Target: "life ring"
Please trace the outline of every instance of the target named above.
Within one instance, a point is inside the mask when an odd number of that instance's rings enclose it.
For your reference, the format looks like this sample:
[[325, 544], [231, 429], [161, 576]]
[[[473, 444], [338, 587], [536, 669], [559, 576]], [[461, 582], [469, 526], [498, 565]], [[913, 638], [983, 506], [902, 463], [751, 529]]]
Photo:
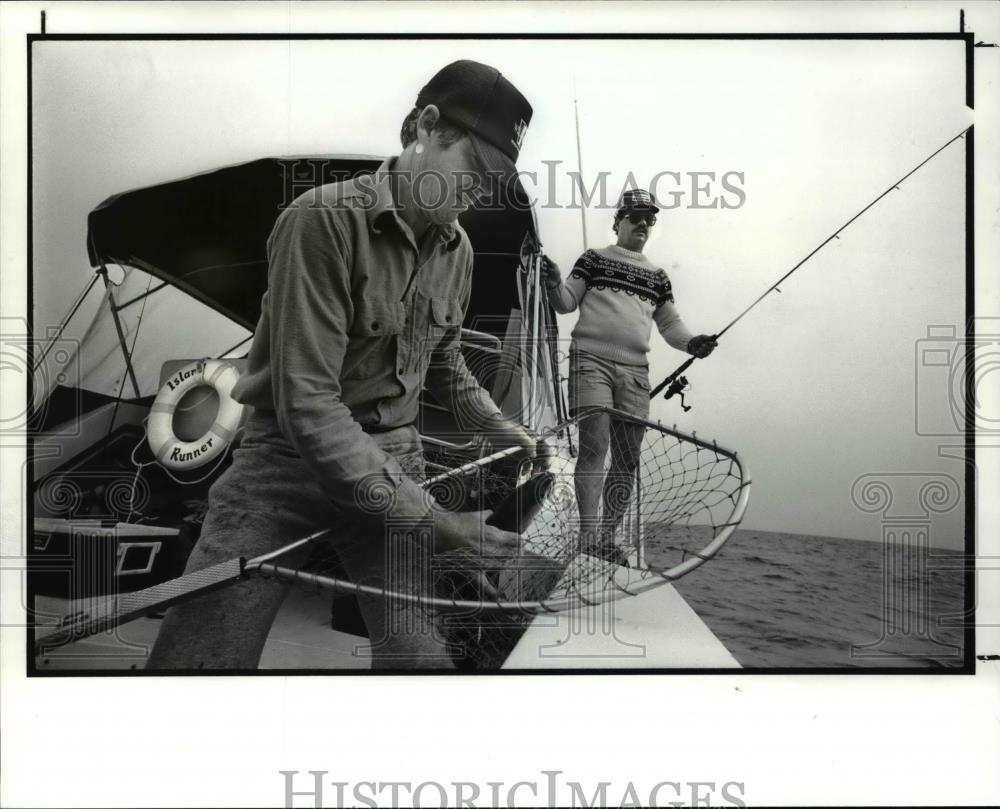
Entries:
[[[175, 373], [164, 383], [151, 407], [147, 428], [147, 439], [151, 450], [159, 463], [165, 467], [176, 470], [194, 469], [209, 463], [225, 451], [235, 434], [243, 413], [243, 406], [232, 398], [231, 392], [239, 378], [239, 372], [232, 364], [219, 360], [202, 360], [186, 366]], [[202, 385], [212, 386], [219, 396], [219, 411], [211, 428], [199, 438], [192, 441], [181, 441], [173, 431], [173, 416], [179, 402], [187, 392]]]

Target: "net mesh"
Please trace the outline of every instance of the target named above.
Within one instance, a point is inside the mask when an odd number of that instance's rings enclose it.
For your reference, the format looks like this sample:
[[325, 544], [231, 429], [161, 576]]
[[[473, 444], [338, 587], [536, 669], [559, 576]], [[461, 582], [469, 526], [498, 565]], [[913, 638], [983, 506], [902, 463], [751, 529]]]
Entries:
[[[612, 419], [612, 442], [603, 468], [594, 472], [601, 495], [600, 520], [581, 522], [577, 493], [576, 459], [570, 448], [580, 446], [580, 416], [568, 422], [547, 439], [550, 455], [528, 472], [516, 456], [443, 477], [427, 487], [441, 508], [454, 511], [491, 510], [501, 527], [518, 530], [521, 541], [516, 555], [483, 545], [478, 554], [452, 552], [431, 556], [420, 550], [433, 544], [427, 528], [386, 525], [387, 579], [374, 587], [351, 577], [344, 545], [319, 544], [305, 563], [289, 566], [280, 558], [264, 571], [321, 591], [337, 590], [394, 599], [426, 616], [434, 612], [461, 668], [498, 668], [538, 612], [556, 612], [634, 595], [682, 576], [715, 554], [741, 519], [749, 492], [744, 467], [733, 452], [653, 423], [598, 408], [584, 417], [605, 414]], [[432, 475], [469, 464], [469, 450], [432, 446], [426, 450], [427, 471]], [[627, 450], [628, 440], [615, 441], [614, 430], [631, 431], [638, 452]], [[627, 587], [621, 585], [620, 567], [629, 567]], [[482, 576], [490, 583], [484, 591]]]

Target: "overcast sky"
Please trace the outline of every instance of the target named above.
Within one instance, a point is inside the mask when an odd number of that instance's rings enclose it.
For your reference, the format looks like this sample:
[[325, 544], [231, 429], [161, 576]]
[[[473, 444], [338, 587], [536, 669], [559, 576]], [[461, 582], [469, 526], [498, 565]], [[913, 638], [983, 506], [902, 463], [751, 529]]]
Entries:
[[[521, 89], [536, 109], [518, 166], [539, 176], [525, 185], [549, 206], [538, 210], [545, 251], [567, 271], [584, 247], [579, 209], [569, 208], [576, 157], [574, 97], [578, 103], [584, 179], [590, 184], [605, 171], [611, 204], [630, 172], [642, 186], [664, 171], [680, 173], [680, 187], [664, 176], [658, 193], [681, 204], [661, 215], [645, 253], [670, 274], [679, 311], [694, 332], [716, 332], [862, 207], [972, 121], [964, 104], [964, 46], [961, 42], [534, 41], [183, 42], [36, 43], [34, 55], [35, 331], [59, 321], [91, 274], [85, 251], [86, 214], [112, 193], [264, 156], [318, 153], [397, 153], [399, 124], [426, 78], [452, 59], [474, 58], [497, 67]], [[870, 472], [946, 475], [963, 482], [963, 463], [938, 457], [940, 438], [916, 434], [917, 418], [949, 430], [945, 367], [920, 367], [917, 351], [930, 326], [962, 327], [964, 316], [964, 141], [958, 141], [845, 231], [727, 334], [714, 356], [690, 368], [692, 411], [683, 414], [675, 400], [653, 402], [652, 417], [738, 450], [752, 471], [753, 487], [746, 528], [878, 539], [879, 515], [860, 512], [850, 501], [853, 481]], [[740, 172], [745, 202], [737, 208], [692, 209], [691, 172], [715, 172], [708, 196], [739, 202], [717, 182], [725, 172]], [[232, 343], [231, 327], [209, 336], [210, 319], [192, 316], [177, 324], [178, 357], [193, 343], [218, 351]], [[686, 358], [654, 336], [650, 363], [654, 384]], [[932, 523], [933, 543], [961, 547], [961, 507]], [[610, 206], [587, 209], [588, 247], [612, 240]], [[561, 333], [568, 335], [576, 316], [560, 317]], [[559, 161], [552, 186], [548, 161]]]

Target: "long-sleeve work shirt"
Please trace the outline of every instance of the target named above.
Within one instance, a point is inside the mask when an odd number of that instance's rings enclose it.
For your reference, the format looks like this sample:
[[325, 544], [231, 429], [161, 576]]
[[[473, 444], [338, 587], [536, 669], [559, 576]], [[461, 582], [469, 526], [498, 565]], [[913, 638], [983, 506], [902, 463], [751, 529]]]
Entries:
[[366, 432], [412, 424], [417, 420], [420, 392], [425, 382], [439, 401], [477, 427], [501, 417], [498, 409], [469, 371], [460, 352], [460, 331], [470, 297], [473, 254], [469, 239], [459, 225], [430, 226], [419, 243], [393, 207], [392, 161], [385, 162], [374, 175], [322, 186], [298, 198], [278, 218], [268, 242], [268, 286], [248, 360], [248, 367], [233, 393], [243, 404], [274, 411], [282, 431], [312, 469], [325, 493], [337, 504], [353, 511], [359, 483], [382, 482], [413, 505], [406, 513], [414, 513], [423, 500], [415, 484], [404, 477], [397, 460], [380, 449]]

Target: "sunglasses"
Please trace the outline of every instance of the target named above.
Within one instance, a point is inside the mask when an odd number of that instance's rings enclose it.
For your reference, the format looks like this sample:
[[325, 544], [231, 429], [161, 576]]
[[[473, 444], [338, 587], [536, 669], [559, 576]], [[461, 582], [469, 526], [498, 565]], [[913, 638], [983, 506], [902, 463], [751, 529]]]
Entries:
[[630, 223], [634, 225], [638, 225], [644, 222], [651, 227], [656, 224], [656, 215], [650, 212], [631, 212], [626, 215]]

